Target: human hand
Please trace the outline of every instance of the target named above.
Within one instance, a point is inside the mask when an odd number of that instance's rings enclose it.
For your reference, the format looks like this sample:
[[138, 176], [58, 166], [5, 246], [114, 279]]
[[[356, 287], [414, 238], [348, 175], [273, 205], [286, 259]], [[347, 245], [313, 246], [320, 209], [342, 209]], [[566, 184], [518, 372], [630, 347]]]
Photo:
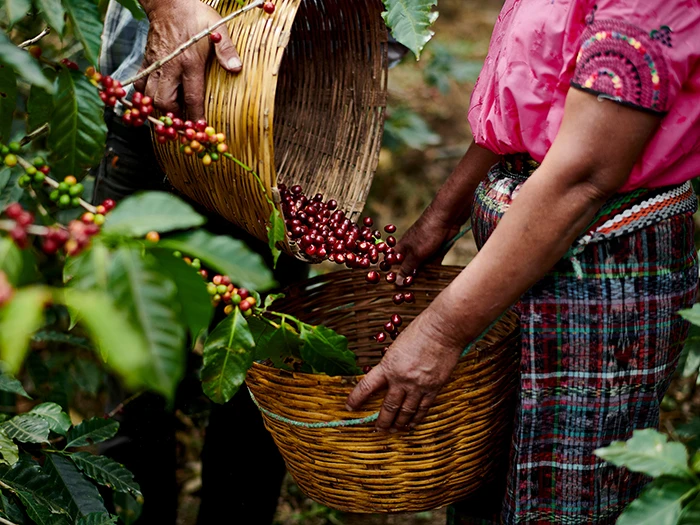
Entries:
[[423, 420], [443, 385], [447, 382], [461, 355], [463, 345], [445, 336], [439, 328], [439, 321], [429, 308], [425, 311], [408, 326], [391, 346], [380, 363], [371, 370], [358, 384], [347, 399], [348, 410], [357, 410], [376, 392], [388, 387], [376, 424], [377, 430], [394, 432], [414, 427]]
[[[189, 120], [196, 120], [204, 117], [205, 66], [213, 45], [209, 38], [203, 38], [178, 56], [147, 76], [136, 82], [135, 88], [153, 99], [155, 107], [164, 112], [177, 112], [180, 108], [178, 101], [178, 91], [181, 85], [184, 103]], [[198, 0], [141, 0], [150, 21], [150, 26], [142, 69], [163, 58], [196, 34], [216, 23], [221, 17], [215, 10]], [[221, 41], [215, 45], [217, 59], [223, 68], [232, 73], [238, 73], [242, 67], [241, 60], [224, 26], [220, 26]]]
[[[461, 225], [443, 220], [431, 205], [425, 210], [421, 216], [402, 237], [396, 248], [397, 253], [402, 253], [404, 259], [397, 276], [397, 285], [402, 286], [406, 277], [413, 274], [418, 268], [438, 253], [439, 249], [448, 241], [458, 233]], [[436, 263], [441, 262], [437, 258]]]

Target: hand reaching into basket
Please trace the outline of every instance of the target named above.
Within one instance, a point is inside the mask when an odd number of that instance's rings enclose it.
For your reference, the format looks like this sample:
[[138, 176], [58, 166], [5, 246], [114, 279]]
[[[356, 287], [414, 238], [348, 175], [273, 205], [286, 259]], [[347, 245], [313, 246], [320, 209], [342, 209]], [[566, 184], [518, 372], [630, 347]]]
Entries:
[[[203, 38], [175, 58], [136, 82], [135, 88], [153, 99], [155, 107], [164, 112], [177, 112], [180, 108], [178, 98], [180, 87], [188, 118], [193, 121], [204, 117], [205, 65], [214, 46], [217, 59], [223, 68], [232, 73], [238, 73], [242, 67], [240, 58], [224, 26], [220, 32], [211, 34], [212, 38]], [[150, 26], [142, 70], [158, 60], [166, 56], [194, 35], [216, 23], [221, 17], [215, 10], [198, 0], [139, 0], [148, 15]]]
[[422, 421], [459, 360], [464, 345], [450, 337], [439, 329], [440, 320], [435, 317], [431, 309], [427, 309], [411, 323], [392, 345], [380, 363], [371, 370], [358, 384], [348, 398], [347, 403], [348, 410], [357, 410], [374, 394], [388, 387], [376, 424], [377, 430], [394, 432], [411, 429]]

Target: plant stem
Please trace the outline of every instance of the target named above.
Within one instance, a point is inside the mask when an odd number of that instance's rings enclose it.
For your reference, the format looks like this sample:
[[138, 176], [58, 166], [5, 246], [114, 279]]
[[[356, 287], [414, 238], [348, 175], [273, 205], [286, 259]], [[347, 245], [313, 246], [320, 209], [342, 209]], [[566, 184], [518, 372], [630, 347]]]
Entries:
[[[30, 225], [26, 227], [26, 231], [30, 234], [39, 236], [43, 236], [48, 234], [49, 228], [42, 226], [34, 225]], [[16, 225], [15, 221], [9, 220], [0, 220], [0, 230], [10, 231], [14, 229]]]
[[5, 518], [0, 517], [0, 524], [7, 525], [18, 525], [15, 523], [10, 521], [5, 519]]
[[141, 391], [132, 395], [126, 399], [118, 405], [111, 411], [105, 416], [111, 419], [123, 410], [123, 408], [141, 396], [145, 392]]
[[137, 81], [163, 66], [166, 63], [178, 56], [201, 39], [207, 36], [215, 29], [236, 17], [263, 5], [264, 0], [257, 0], [249, 5], [224, 17], [216, 23], [197, 34], [174, 50], [174, 51], [165, 57], [158, 60], [142, 71], [133, 77], [123, 82], [122, 85], [125, 87]]
[[30, 142], [43, 135], [48, 131], [49, 127], [48, 123], [46, 123], [41, 126], [35, 130], [28, 134], [20, 140], [20, 146], [24, 146]]
[[38, 35], [23, 42], [18, 45], [19, 48], [26, 48], [33, 44], [37, 42], [50, 33], [50, 27], [45, 27]]

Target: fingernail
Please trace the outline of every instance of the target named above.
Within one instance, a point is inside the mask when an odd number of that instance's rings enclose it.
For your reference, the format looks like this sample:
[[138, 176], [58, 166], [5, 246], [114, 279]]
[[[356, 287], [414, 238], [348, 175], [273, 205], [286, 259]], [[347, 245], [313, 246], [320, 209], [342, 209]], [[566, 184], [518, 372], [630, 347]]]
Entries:
[[353, 410], [353, 408], [346, 404], [345, 407], [346, 411], [352, 412]]
[[242, 63], [239, 57], [233, 57], [228, 60], [227, 65], [228, 69], [235, 70], [239, 69], [242, 67]]
[[404, 282], [404, 277], [400, 275], [398, 275], [396, 279], [396, 285], [399, 286], [403, 286]]

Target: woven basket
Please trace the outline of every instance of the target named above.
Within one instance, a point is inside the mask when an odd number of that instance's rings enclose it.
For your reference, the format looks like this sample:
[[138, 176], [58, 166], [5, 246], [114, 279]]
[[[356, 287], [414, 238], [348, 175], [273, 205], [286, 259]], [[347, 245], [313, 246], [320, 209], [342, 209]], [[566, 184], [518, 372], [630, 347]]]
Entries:
[[[463, 499], [500, 471], [507, 458], [519, 359], [519, 332], [516, 316], [510, 312], [462, 359], [422, 423], [409, 433], [385, 434], [374, 432], [374, 422], [366, 422], [380, 407], [383, 395], [375, 397], [358, 413], [344, 410], [347, 397], [360, 378], [293, 373], [256, 363], [248, 374], [247, 384], [263, 414], [264, 420], [286, 462], [289, 471], [300, 488], [313, 499], [327, 506], [349, 512], [361, 513], [416, 512], [440, 507]], [[288, 289], [286, 298], [275, 304], [276, 310], [290, 313], [309, 323], [326, 325], [347, 336], [360, 365], [375, 364], [380, 360], [380, 345], [371, 340], [394, 311], [409, 322], [426, 308], [434, 297], [458, 275], [460, 267], [434, 266], [422, 270], [412, 288], [416, 297], [415, 303], [395, 306], [391, 299], [394, 286], [384, 282], [375, 286], [367, 285], [363, 271], [343, 271], [318, 277]], [[354, 419], [346, 426], [337, 424]]]
[[[386, 102], [388, 32], [381, 15], [383, 9], [382, 0], [277, 0], [273, 16], [254, 9], [228, 22], [228, 31], [241, 56], [244, 69], [237, 75], [227, 73], [214, 59], [208, 67], [205, 106], [206, 117], [209, 123], [228, 137], [229, 152], [259, 174], [269, 198], [279, 203], [278, 183], [302, 185], [307, 196], [319, 193], [336, 201], [355, 220], [363, 208], [378, 161]], [[267, 240], [266, 226], [272, 210], [259, 185], [252, 175], [226, 158], [205, 168], [198, 159], [179, 153], [177, 144], [159, 145], [153, 141], [161, 166], [176, 189], [262, 240]], [[224, 15], [240, 8], [237, 0], [207, 0]], [[288, 254], [298, 254], [299, 250], [287, 241], [282, 247]]]

